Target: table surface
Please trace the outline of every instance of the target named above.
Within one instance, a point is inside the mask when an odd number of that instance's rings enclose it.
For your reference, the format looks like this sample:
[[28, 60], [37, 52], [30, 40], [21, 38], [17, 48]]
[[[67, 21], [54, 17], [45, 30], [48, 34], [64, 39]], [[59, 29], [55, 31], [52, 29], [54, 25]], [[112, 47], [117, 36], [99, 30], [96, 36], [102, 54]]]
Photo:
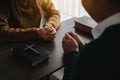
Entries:
[[[75, 32], [74, 25], [74, 19], [76, 18], [72, 18], [70, 19], [63, 22], [62, 21], [59, 29], [58, 29], [56, 38], [55, 39], [53, 42], [49, 42], [47, 43], [43, 41], [41, 41], [40, 40], [39, 45], [47, 50], [48, 50], [49, 54], [49, 58], [48, 61], [45, 62], [40, 64], [33, 68], [32, 68], [24, 63], [25, 62], [21, 61], [14, 56], [13, 55], [11, 52], [11, 48], [18, 46], [21, 43], [8, 44], [0, 45], [0, 80], [38, 80], [48, 75], [49, 75], [63, 67], [62, 59], [63, 53], [62, 44], [61, 46], [62, 39], [65, 33], [71, 31]], [[82, 37], [85, 42], [89, 42], [91, 38], [92, 37], [85, 36], [81, 34], [80, 36]]]

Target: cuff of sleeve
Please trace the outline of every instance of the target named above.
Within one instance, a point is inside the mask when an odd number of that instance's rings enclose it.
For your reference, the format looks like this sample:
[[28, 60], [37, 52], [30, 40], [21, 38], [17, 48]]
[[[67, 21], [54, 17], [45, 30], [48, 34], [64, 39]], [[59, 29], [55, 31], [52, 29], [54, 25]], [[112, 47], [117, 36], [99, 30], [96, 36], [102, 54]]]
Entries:
[[55, 26], [51, 23], [46, 23], [45, 26], [54, 27], [55, 29]]
[[78, 51], [72, 51], [69, 55], [65, 55], [63, 60], [64, 64], [69, 64], [70, 63], [75, 64], [77, 60], [77, 59], [80, 54]]
[[33, 33], [32, 34], [34, 35], [33, 38], [37, 39], [41, 38], [40, 37], [38, 33], [39, 28], [35, 28], [34, 30], [33, 28]]
[[60, 24], [56, 22], [56, 23], [53, 21], [49, 21], [45, 23], [45, 25], [55, 27], [53, 28], [58, 29]]

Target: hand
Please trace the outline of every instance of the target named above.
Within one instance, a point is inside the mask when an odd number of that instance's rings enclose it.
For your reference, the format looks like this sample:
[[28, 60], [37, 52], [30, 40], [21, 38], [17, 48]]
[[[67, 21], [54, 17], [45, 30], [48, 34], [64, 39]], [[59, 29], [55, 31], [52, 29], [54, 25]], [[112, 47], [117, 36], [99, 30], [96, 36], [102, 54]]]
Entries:
[[79, 47], [82, 47], [84, 44], [85, 43], [81, 40], [80, 35], [79, 37], [76, 33], [72, 32], [67, 33], [74, 38], [77, 42], [79, 45]]
[[67, 33], [66, 33], [63, 39], [62, 44], [63, 49], [66, 54], [67, 54], [73, 51], [79, 51], [79, 47], [77, 42], [72, 36]]
[[56, 29], [53, 27], [46, 26], [44, 27], [47, 32], [47, 34], [50, 36], [48, 37], [52, 37], [55, 38], [56, 34]]
[[42, 39], [44, 39], [46, 41], [50, 41], [54, 40], [54, 39], [56, 36], [56, 29], [52, 27], [46, 27], [48, 26], [38, 29], [38, 33]]

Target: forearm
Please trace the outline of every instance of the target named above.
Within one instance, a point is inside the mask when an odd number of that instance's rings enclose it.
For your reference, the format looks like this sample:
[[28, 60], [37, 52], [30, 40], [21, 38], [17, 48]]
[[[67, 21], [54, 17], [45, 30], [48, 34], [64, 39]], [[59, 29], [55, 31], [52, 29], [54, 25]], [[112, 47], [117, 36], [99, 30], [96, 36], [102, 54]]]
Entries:
[[59, 11], [55, 9], [54, 5], [51, 0], [44, 0], [44, 4], [42, 5], [43, 9], [43, 10], [45, 13], [46, 22], [45, 25], [51, 26], [51, 25], [57, 29], [59, 28], [60, 22], [60, 15]]
[[15, 28], [17, 29], [13, 28], [1, 28], [0, 30], [0, 34], [1, 38], [0, 36], [0, 41], [11, 42], [16, 42], [23, 41], [31, 39], [35, 39], [39, 38], [38, 34], [37, 33], [37, 28], [29, 28], [25, 29], [21, 28]]
[[77, 56], [78, 57], [80, 53], [76, 51], [71, 52], [69, 55], [65, 55], [64, 58], [64, 75], [63, 80], [71, 80], [72, 75], [74, 66], [77, 60]]
[[50, 13], [47, 17], [46, 15], [47, 19], [46, 17], [47, 20], [45, 24], [45, 25], [50, 26], [52, 26], [56, 29], [58, 29], [60, 25], [60, 17], [59, 12], [54, 12], [56, 13], [51, 13], [51, 16]]

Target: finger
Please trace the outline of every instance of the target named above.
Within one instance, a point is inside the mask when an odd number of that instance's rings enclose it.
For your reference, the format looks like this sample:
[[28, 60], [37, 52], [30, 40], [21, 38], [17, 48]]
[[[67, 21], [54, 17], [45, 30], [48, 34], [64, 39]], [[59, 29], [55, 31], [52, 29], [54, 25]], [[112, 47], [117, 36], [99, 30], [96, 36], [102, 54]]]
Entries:
[[48, 39], [56, 38], [56, 36], [49, 36]]
[[80, 41], [80, 36], [79, 36], [75, 33], [73, 32], [67, 33], [70, 35], [78, 42]]
[[57, 36], [55, 35], [47, 35], [48, 38], [55, 38]]
[[66, 33], [63, 39], [63, 40], [67, 42], [68, 41], [72, 40], [72, 37], [67, 33]]
[[44, 29], [49, 32], [52, 32], [54, 30], [50, 29], [52, 28], [46, 27]]
[[85, 44], [81, 37], [79, 36], [77, 36], [77, 34], [73, 32], [69, 32], [70, 35], [78, 42], [80, 46], [83, 46]]
[[69, 39], [70, 39], [69, 35], [66, 33], [64, 37], [64, 38]]
[[65, 37], [68, 39], [73, 39], [73, 37], [67, 33], [66, 33]]
[[49, 34], [46, 36], [51, 37], [56, 37], [56, 33], [52, 34]]
[[77, 35], [77, 34], [73, 32], [69, 32], [68, 34], [75, 38]]
[[51, 27], [47, 26], [47, 27], [44, 28], [46, 29], [53, 30], [57, 30], [53, 27]]
[[62, 44], [64, 44], [66, 42], [67, 38], [65, 37], [63, 37]]
[[56, 33], [56, 31], [52, 30], [54, 31], [50, 32], [51, 35], [55, 35]]

